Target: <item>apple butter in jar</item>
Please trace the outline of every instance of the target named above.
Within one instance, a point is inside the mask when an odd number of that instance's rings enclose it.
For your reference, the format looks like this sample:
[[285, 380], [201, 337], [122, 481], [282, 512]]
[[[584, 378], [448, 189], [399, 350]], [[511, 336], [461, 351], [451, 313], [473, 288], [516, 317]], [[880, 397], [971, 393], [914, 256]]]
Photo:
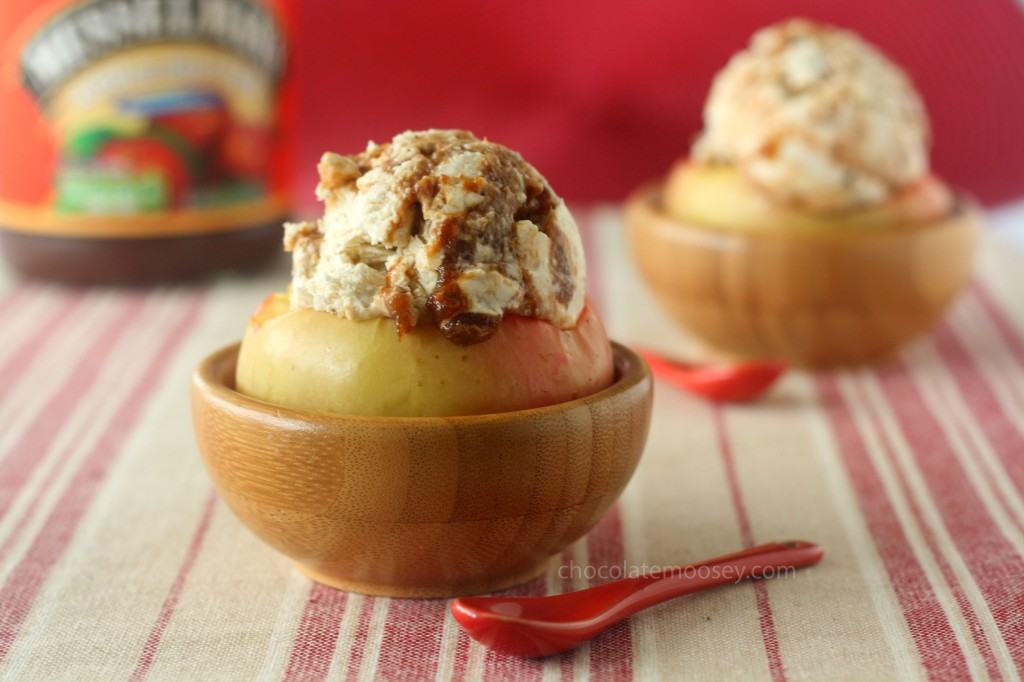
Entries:
[[9, 263], [24, 275], [77, 283], [140, 283], [188, 278], [223, 269], [244, 269], [261, 265], [280, 250], [281, 222], [288, 214], [290, 90], [287, 80], [290, 0], [5, 0], [0, 10], [0, 240]]

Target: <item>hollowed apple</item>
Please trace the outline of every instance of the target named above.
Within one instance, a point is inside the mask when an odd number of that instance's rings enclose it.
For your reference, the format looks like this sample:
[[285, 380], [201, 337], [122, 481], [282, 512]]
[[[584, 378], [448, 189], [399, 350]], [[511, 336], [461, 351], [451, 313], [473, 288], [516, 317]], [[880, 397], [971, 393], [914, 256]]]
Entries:
[[610, 385], [613, 373], [611, 346], [598, 316], [585, 307], [575, 328], [564, 330], [536, 318], [506, 316], [495, 335], [481, 343], [460, 347], [445, 338], [434, 325], [419, 325], [400, 337], [392, 320], [381, 318], [355, 322], [327, 312], [290, 308], [287, 295], [272, 294], [252, 316], [239, 354], [236, 381], [239, 392], [282, 406], [355, 415], [392, 416], [450, 416], [495, 413], [550, 405], [589, 395]]

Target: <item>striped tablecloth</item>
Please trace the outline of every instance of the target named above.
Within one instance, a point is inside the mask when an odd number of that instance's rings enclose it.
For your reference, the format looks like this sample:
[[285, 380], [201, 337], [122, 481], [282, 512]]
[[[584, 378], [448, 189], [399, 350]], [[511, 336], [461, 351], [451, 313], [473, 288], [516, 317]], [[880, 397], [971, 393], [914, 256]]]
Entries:
[[[15, 680], [529, 679], [914, 679], [1019, 678], [1024, 659], [1024, 255], [987, 246], [978, 280], [936, 332], [884, 369], [816, 375], [790, 372], [765, 402], [717, 408], [659, 382], [648, 449], [621, 503], [523, 592], [542, 593], [579, 588], [627, 568], [681, 564], [767, 540], [801, 538], [819, 541], [828, 551], [823, 564], [783, 579], [728, 587], [671, 603], [635, 618], [573, 653], [541, 662], [492, 655], [457, 631], [443, 601], [401, 601], [347, 594], [311, 584], [251, 535], [218, 500], [202, 467], [191, 434], [187, 393], [190, 371], [204, 354], [239, 337], [248, 314], [268, 291], [284, 286], [284, 269], [253, 279], [223, 279], [206, 288], [162, 288], [149, 291], [76, 291], [20, 283], [0, 273], [0, 677]], [[615, 337], [680, 353], [690, 346], [654, 308], [628, 263], [618, 212], [602, 209], [579, 212], [591, 259], [590, 292]]]

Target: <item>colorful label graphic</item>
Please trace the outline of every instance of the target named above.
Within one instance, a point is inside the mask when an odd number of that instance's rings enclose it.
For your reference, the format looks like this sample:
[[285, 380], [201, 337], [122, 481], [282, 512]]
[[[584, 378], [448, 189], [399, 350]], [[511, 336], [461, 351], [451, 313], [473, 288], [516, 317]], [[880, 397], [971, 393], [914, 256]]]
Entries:
[[[16, 147], [19, 128], [35, 135], [37, 146], [16, 160], [0, 151], [0, 225], [17, 230], [79, 236], [153, 236], [233, 229], [277, 219], [283, 214], [286, 179], [282, 149], [280, 87], [286, 56], [283, 29], [275, 7], [255, 0], [90, 0], [57, 3], [39, 23], [39, 10], [31, 11], [17, 27], [0, 25], [0, 39], [8, 38], [2, 63], [0, 98], [12, 84], [6, 80], [16, 72], [21, 98], [14, 111], [0, 114], [0, 150], [9, 139]], [[15, 166], [30, 167], [21, 178]]]

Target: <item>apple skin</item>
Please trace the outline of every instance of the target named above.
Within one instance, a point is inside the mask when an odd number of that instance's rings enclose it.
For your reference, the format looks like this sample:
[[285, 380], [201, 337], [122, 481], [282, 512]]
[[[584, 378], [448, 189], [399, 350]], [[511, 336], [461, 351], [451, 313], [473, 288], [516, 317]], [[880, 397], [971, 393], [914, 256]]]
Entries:
[[929, 175], [905, 188], [881, 205], [834, 214], [819, 214], [774, 202], [772, 197], [749, 181], [735, 168], [725, 165], [703, 165], [683, 160], [674, 166], [665, 185], [662, 201], [667, 212], [676, 219], [684, 222], [724, 229], [748, 230], [855, 229], [877, 229], [926, 223], [948, 217], [954, 207], [954, 198], [949, 189], [936, 177]]
[[352, 321], [330, 313], [305, 309], [291, 310], [286, 294], [270, 295], [252, 317], [240, 350], [236, 373], [236, 389], [251, 397], [290, 408], [355, 415], [396, 417], [476, 415], [534, 408], [584, 397], [610, 385], [613, 378], [612, 348], [598, 316], [585, 307], [575, 328], [563, 331], [543, 320], [507, 315], [494, 335], [482, 343], [461, 347], [444, 338], [434, 325], [418, 326], [400, 338], [391, 319]]

